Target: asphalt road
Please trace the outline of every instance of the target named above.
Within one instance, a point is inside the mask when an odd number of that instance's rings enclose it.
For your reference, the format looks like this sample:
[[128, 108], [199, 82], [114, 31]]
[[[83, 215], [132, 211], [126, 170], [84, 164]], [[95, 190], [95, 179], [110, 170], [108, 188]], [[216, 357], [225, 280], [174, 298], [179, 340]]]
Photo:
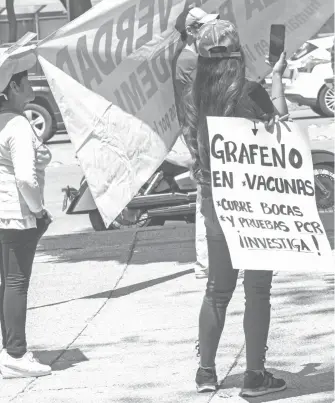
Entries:
[[[275, 375], [285, 379], [289, 386], [286, 391], [266, 398], [241, 399], [237, 396], [245, 367], [244, 336], [242, 328], [244, 305], [243, 279], [239, 278], [230, 307], [224, 337], [219, 347], [217, 368], [220, 379], [225, 379], [224, 388], [214, 397], [194, 393], [194, 375], [196, 364], [193, 344], [196, 338], [199, 307], [206, 280], [196, 280], [193, 273], [194, 249], [194, 226], [180, 224], [177, 228], [151, 229], [134, 235], [133, 231], [114, 232], [42, 238], [35, 261], [28, 304], [27, 328], [28, 344], [42, 362], [53, 363], [53, 373], [51, 377], [31, 378], [0, 382], [0, 402], [13, 401], [20, 403], [71, 402], [75, 403], [111, 401], [121, 403], [157, 401], [187, 403], [221, 402], [223, 398], [233, 397], [227, 401], [262, 402], [329, 403], [333, 401], [333, 360], [329, 353], [333, 347], [332, 315], [333, 311], [333, 275], [314, 273], [279, 273], [273, 280], [271, 331], [269, 338], [270, 354], [266, 365], [276, 369]], [[87, 216], [67, 216], [61, 212], [62, 202], [61, 188], [67, 185], [77, 186], [82, 175], [70, 143], [60, 143], [60, 135], [57, 142], [50, 145], [54, 156], [52, 165], [47, 169], [46, 203], [56, 218], [48, 234], [72, 234], [78, 231], [91, 231]], [[300, 124], [315, 123], [316, 119], [306, 117]]]
[[[87, 215], [69, 216], [62, 212], [63, 196], [61, 189], [68, 185], [77, 188], [82, 177], [82, 171], [76, 158], [72, 144], [69, 141], [67, 134], [56, 134], [49, 144], [53, 157], [51, 164], [46, 173], [46, 195], [45, 193], [46, 204], [54, 216], [54, 221], [49, 230], [49, 235], [68, 233], [92, 231], [88, 216]], [[302, 109], [300, 110], [291, 112], [291, 116], [302, 128], [306, 129], [312, 125], [323, 127], [329, 125], [333, 119], [329, 118], [324, 118], [317, 115], [309, 109]]]

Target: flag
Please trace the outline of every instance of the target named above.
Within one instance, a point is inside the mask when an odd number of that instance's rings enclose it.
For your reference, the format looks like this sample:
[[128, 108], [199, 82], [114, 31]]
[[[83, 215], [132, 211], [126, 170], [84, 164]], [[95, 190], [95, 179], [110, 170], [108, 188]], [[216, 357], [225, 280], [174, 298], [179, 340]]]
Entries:
[[105, 224], [109, 226], [162, 162], [180, 134], [174, 95], [171, 65], [180, 35], [174, 28], [177, 17], [192, 3], [209, 12], [220, 11], [221, 17], [229, 19], [237, 24], [246, 58], [248, 78], [259, 80], [269, 74], [269, 67], [265, 62], [271, 23], [283, 23], [290, 27], [286, 37], [288, 54], [292, 54], [300, 45], [318, 30], [333, 12], [333, 2], [329, 0], [318, 1], [302, 0], [230, 0], [189, 0], [104, 0], [86, 13], [69, 23], [41, 42], [37, 48], [38, 57], [62, 115], [68, 132], [87, 180], [88, 184]]

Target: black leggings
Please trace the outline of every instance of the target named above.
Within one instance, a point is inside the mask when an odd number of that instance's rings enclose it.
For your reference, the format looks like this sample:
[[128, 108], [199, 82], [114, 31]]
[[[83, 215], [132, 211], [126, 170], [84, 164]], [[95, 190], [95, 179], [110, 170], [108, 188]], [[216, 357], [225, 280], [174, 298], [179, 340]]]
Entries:
[[[204, 367], [214, 367], [217, 350], [225, 322], [227, 308], [236, 286], [239, 271], [233, 269], [228, 246], [217, 217], [212, 199], [202, 199], [202, 212], [205, 218], [207, 237], [209, 265], [209, 276], [205, 295], [200, 313], [199, 324], [200, 365]], [[256, 271], [246, 270], [244, 274], [245, 305], [244, 322], [244, 328], [246, 344], [246, 358], [248, 370], [264, 370], [265, 354], [270, 322], [270, 294], [272, 278], [272, 271]]]
[[23, 230], [0, 229], [0, 268], [1, 276], [0, 299], [0, 314], [3, 348], [7, 349], [8, 354], [16, 358], [23, 356], [27, 350], [26, 335], [25, 331], [26, 325], [27, 297], [33, 262], [39, 238], [41, 234], [35, 227], [31, 229]]

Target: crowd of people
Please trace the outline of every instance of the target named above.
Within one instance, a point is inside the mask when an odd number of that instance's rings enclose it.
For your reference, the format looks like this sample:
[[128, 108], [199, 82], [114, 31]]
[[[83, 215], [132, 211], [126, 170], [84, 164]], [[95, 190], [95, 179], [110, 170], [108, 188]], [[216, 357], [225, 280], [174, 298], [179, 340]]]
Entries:
[[[268, 129], [276, 117], [286, 117], [288, 112], [283, 90], [282, 76], [286, 66], [285, 53], [272, 68], [272, 87], [271, 98], [261, 85], [246, 78], [245, 59], [236, 28], [230, 21], [220, 19], [219, 14], [208, 14], [199, 8], [193, 7], [183, 12], [177, 20], [176, 27], [180, 34], [180, 42], [173, 62], [174, 88], [179, 119], [185, 140], [193, 160], [192, 173], [197, 182], [196, 244], [197, 258], [195, 273], [197, 278], [208, 278], [207, 284], [199, 319], [199, 347], [200, 361], [196, 376], [196, 385], [198, 392], [214, 391], [218, 386], [215, 362], [218, 346], [224, 327], [227, 308], [235, 289], [239, 272], [233, 269], [227, 243], [214, 209], [211, 187], [209, 139], [206, 120], [206, 116], [240, 117], [262, 121]], [[0, 268], [1, 274], [0, 313], [3, 349], [0, 355], [0, 371], [4, 378], [50, 375], [52, 368], [39, 362], [27, 348], [25, 329], [26, 325], [27, 295], [34, 257], [39, 240], [53, 219], [45, 207], [43, 195], [45, 169], [51, 158], [50, 151], [37, 137], [23, 113], [25, 105], [33, 99], [33, 93], [27, 78], [27, 70], [36, 62], [33, 53], [16, 52], [14, 57], [9, 53], [0, 59]], [[272, 271], [246, 271], [244, 275], [245, 304], [244, 325], [247, 364], [242, 391], [242, 396], [257, 396], [286, 389], [285, 381], [274, 377], [264, 367], [270, 321], [270, 294], [272, 278]]]

